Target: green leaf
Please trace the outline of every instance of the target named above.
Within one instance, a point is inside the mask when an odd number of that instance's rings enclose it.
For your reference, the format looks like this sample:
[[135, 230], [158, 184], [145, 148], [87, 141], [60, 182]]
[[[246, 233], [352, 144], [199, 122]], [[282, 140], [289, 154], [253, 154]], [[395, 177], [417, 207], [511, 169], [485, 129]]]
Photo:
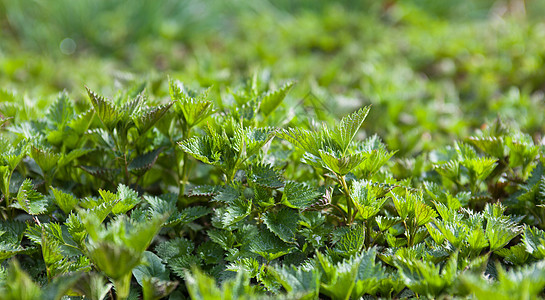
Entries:
[[488, 218], [487, 221], [486, 231], [486, 235], [488, 239], [491, 252], [504, 247], [510, 241], [521, 233], [521, 228], [510, 222], [505, 222], [498, 218]]
[[60, 156], [59, 154], [51, 152], [45, 149], [39, 149], [33, 146], [31, 148], [30, 155], [43, 172], [42, 176], [46, 174], [50, 171], [57, 166]]
[[24, 253], [25, 252], [25, 248], [17, 244], [7, 243], [2, 241], [1, 243], [0, 241], [0, 262], [2, 262], [7, 259], [11, 258], [20, 253]]
[[227, 251], [233, 248], [233, 244], [235, 243], [235, 237], [231, 231], [215, 229], [212, 229], [207, 232], [208, 235], [212, 241], [220, 245], [223, 249]]
[[138, 132], [142, 135], [146, 132], [151, 128], [164, 116], [173, 104], [171, 101], [170, 103], [163, 105], [152, 107], [141, 113], [133, 119]]
[[200, 244], [196, 251], [197, 255], [203, 260], [205, 264], [220, 264], [223, 260], [225, 252], [221, 246], [212, 241], [207, 241], [201, 244]]
[[117, 177], [120, 173], [120, 169], [110, 169], [92, 166], [79, 166], [80, 168], [91, 175], [101, 179], [107, 182], [114, 182]]
[[141, 176], [151, 169], [155, 163], [163, 148], [159, 148], [141, 155], [136, 157], [132, 160], [128, 166], [128, 170], [137, 176]]
[[512, 268], [507, 272], [499, 263], [496, 268], [497, 272], [497, 282], [491, 282], [481, 276], [476, 275], [468, 272], [464, 273], [461, 277], [461, 281], [465, 287], [478, 299], [539, 299], [545, 285], [545, 266], [543, 260], [532, 265], [522, 267]]
[[92, 151], [92, 149], [88, 149], [78, 148], [80, 149], [75, 149], [71, 151], [67, 154], [62, 154], [58, 162], [57, 161], [58, 167], [58, 168], [63, 167], [67, 165], [71, 162], [80, 157]]
[[156, 300], [163, 299], [175, 290], [179, 282], [175, 281], [162, 280], [155, 277], [145, 277], [142, 282], [143, 296], [144, 294], [143, 300]]
[[47, 111], [46, 117], [48, 121], [60, 127], [67, 125], [70, 120], [74, 117], [75, 111], [73, 106], [66, 92], [61, 92], [53, 104], [49, 106], [48, 113]]
[[195, 207], [190, 207], [183, 210], [170, 216], [166, 222], [164, 226], [173, 226], [177, 224], [186, 224], [195, 221], [195, 220], [211, 213], [212, 212], [209, 208], [201, 206], [193, 206]]
[[252, 202], [245, 199], [239, 198], [234, 201], [227, 206], [227, 208], [223, 211], [218, 210], [217, 212], [221, 214], [221, 220], [224, 227], [227, 227], [242, 220], [247, 217], [251, 213], [252, 209]]
[[384, 197], [379, 198], [380, 194], [382, 190], [380, 187], [373, 185], [370, 181], [362, 180], [360, 181], [354, 181], [351, 187], [350, 191], [350, 195], [354, 201], [354, 204], [360, 216], [365, 220], [375, 216], [380, 210], [388, 198]]
[[71, 194], [63, 192], [62, 190], [51, 187], [51, 192], [53, 195], [55, 203], [58, 205], [65, 214], [69, 214], [77, 205], [78, 203], [78, 199], [74, 196]]
[[321, 273], [321, 287], [320, 292], [334, 299], [358, 299], [367, 293], [373, 295], [378, 289], [382, 280], [386, 278], [384, 271], [380, 265], [376, 265], [375, 261], [376, 255], [376, 250], [372, 248], [335, 264], [326, 256], [321, 253], [317, 253], [317, 260]]
[[210, 88], [199, 95], [195, 98], [189, 96], [183, 88], [180, 83], [169, 79], [169, 88], [171, 99], [175, 101], [177, 110], [181, 111], [183, 119], [189, 129], [197, 125], [208, 117], [214, 113], [212, 103], [209, 99]]
[[75, 134], [75, 136], [81, 136], [88, 130], [89, 126], [93, 119], [94, 115], [94, 109], [90, 109], [78, 115], [69, 122], [68, 125], [70, 128]]
[[545, 258], [545, 232], [537, 228], [533, 227], [525, 226], [523, 233], [523, 242], [526, 247], [526, 251], [536, 258], [541, 259]]
[[441, 294], [447, 288], [453, 285], [456, 278], [457, 264], [458, 255], [456, 254], [450, 257], [446, 264], [442, 268], [434, 263], [429, 261], [425, 261], [417, 259], [405, 257], [396, 257], [395, 264], [398, 269], [402, 279], [407, 286], [416, 293], [430, 297], [435, 297]]
[[402, 220], [398, 217], [394, 217], [380, 216], [380, 215], [376, 217], [375, 220], [381, 231], [384, 231], [390, 228], [401, 221]]
[[278, 133], [278, 137], [286, 140], [295, 146], [317, 157], [321, 156], [320, 155], [319, 151], [322, 147], [323, 134], [317, 132], [313, 132], [300, 128], [290, 128], [288, 129], [284, 129]]
[[92, 247], [89, 247], [88, 255], [98, 269], [105, 273], [108, 276], [115, 280], [119, 280], [132, 271], [132, 269], [139, 265], [141, 261], [141, 254], [127, 247], [117, 245], [111, 242], [101, 241], [97, 242], [94, 242]]
[[38, 300], [42, 299], [42, 291], [39, 287], [24, 270], [22, 270], [19, 264], [16, 260], [12, 260], [8, 268], [6, 281], [10, 284], [6, 284], [0, 287], [0, 298], [3, 300], [34, 300], [34, 299]]
[[280, 188], [280, 187], [284, 186], [284, 182], [282, 178], [278, 173], [271, 165], [267, 165], [259, 163], [251, 166], [247, 175], [248, 181], [260, 186], [272, 189]]
[[346, 175], [363, 162], [366, 158], [366, 154], [362, 153], [357, 153], [345, 155], [339, 158], [336, 154], [323, 150], [319, 150], [320, 157], [323, 162], [323, 167], [335, 173], [342, 176]]
[[284, 208], [276, 212], [270, 211], [266, 213], [263, 217], [263, 222], [268, 226], [266, 227], [283, 241], [289, 243], [295, 243], [295, 236], [297, 232], [297, 226], [299, 218], [298, 214], [295, 210], [288, 208]]
[[350, 144], [359, 130], [365, 119], [370, 109], [369, 105], [368, 107], [364, 107], [353, 113], [343, 118], [338, 125], [334, 128], [332, 133], [332, 137], [338, 145], [344, 157]]
[[226, 270], [236, 272], [244, 272], [248, 274], [250, 278], [253, 278], [257, 276], [260, 271], [260, 265], [258, 261], [254, 258], [242, 258], [229, 264], [226, 268]]
[[316, 203], [316, 198], [321, 194], [312, 187], [304, 183], [299, 183], [292, 181], [287, 181], [284, 187], [282, 198], [282, 204], [292, 208], [305, 209], [311, 206]]
[[363, 248], [365, 240], [365, 226], [357, 225], [349, 228], [346, 228], [346, 232], [342, 235], [337, 243], [335, 243], [335, 247], [333, 249], [335, 252], [343, 257], [348, 258], [360, 252]]
[[263, 115], [264, 117], [268, 117], [280, 104], [284, 99], [293, 85], [294, 85], [294, 82], [288, 82], [280, 88], [272, 91], [269, 91], [260, 96], [259, 110]]
[[303, 270], [294, 266], [290, 267], [283, 266], [282, 268], [271, 268], [269, 269], [273, 275], [282, 285], [288, 293], [287, 297], [290, 297], [294, 299], [317, 299], [319, 295], [320, 283], [320, 273], [316, 269], [308, 270]]
[[173, 258], [182, 257], [190, 255], [193, 251], [195, 247], [192, 241], [186, 240], [188, 239], [178, 237], [158, 244], [155, 248], [155, 250], [162, 261], [168, 262], [172, 260]]
[[470, 174], [474, 174], [478, 180], [483, 180], [487, 178], [491, 173], [497, 165], [496, 163], [497, 159], [491, 158], [482, 157], [480, 158], [475, 158], [463, 160], [461, 163], [463, 165], [469, 170]]
[[266, 230], [261, 229], [258, 234], [250, 243], [249, 247], [250, 251], [260, 255], [268, 261], [271, 261], [275, 259], [290, 253], [295, 250], [295, 248], [284, 242], [271, 232], [265, 229]]
[[420, 226], [424, 225], [436, 217], [437, 217], [437, 213], [429, 206], [419, 201], [415, 203], [415, 209], [414, 213], [416, 222], [417, 222], [416, 226]]
[[484, 137], [469, 137], [469, 141], [478, 148], [487, 154], [493, 157], [501, 159], [504, 157], [504, 147], [505, 149], [504, 139], [501, 137], [494, 137], [490, 136], [488, 137], [482, 136]]
[[[118, 200], [118, 201], [112, 209], [112, 213], [117, 214], [123, 214], [134, 208], [137, 204], [141, 202], [141, 198], [138, 196], [137, 192], [122, 184], [119, 184], [117, 190], [117, 194], [115, 195], [110, 192], [104, 191], [101, 190], [101, 194], [106, 202], [110, 202]], [[103, 196], [108, 195], [105, 197]]]
[[122, 114], [117, 107], [107, 99], [100, 96], [86, 87], [91, 103], [100, 120], [108, 131], [112, 132], [122, 118]]
[[105, 299], [113, 285], [111, 283], [107, 283], [103, 276], [99, 274], [95, 273], [84, 273], [80, 278], [73, 288], [73, 290], [82, 294], [87, 298], [94, 300], [101, 300]]
[[43, 214], [46, 210], [47, 202], [44, 198], [44, 196], [35, 190], [31, 180], [29, 179], [25, 179], [19, 188], [16, 199], [17, 199], [17, 202], [12, 204], [13, 207], [24, 210], [31, 215], [38, 215]]
[[169, 280], [169, 272], [166, 268], [161, 259], [155, 254], [146, 250], [143, 255], [145, 262], [132, 270], [132, 273], [138, 282], [142, 287], [144, 279], [149, 278], [155, 278], [167, 281]]

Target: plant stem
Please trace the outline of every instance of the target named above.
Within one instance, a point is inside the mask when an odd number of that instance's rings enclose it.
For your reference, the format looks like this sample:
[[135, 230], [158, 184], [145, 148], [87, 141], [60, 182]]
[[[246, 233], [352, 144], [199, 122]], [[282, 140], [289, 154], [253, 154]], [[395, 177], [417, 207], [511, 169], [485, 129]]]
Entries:
[[132, 273], [128, 273], [128, 274], [119, 279], [115, 280], [113, 280], [116, 291], [117, 300], [123, 300], [128, 298], [130, 290], [130, 283], [132, 275]]
[[[184, 150], [182, 157], [183, 164], [181, 173], [179, 179], [179, 185], [180, 183], [179, 192], [179, 199], [184, 195], [185, 191], [185, 187], [187, 183], [188, 171], [188, 159], [187, 154]], [[184, 124], [182, 127], [182, 135], [184, 140], [185, 140], [189, 139], [190, 135], [191, 128]]]
[[365, 245], [369, 248], [371, 247], [370, 243], [371, 239], [371, 233], [372, 229], [371, 218], [370, 218], [366, 220], [366, 228], [365, 241]]
[[352, 208], [353, 202], [344, 176], [341, 176], [337, 175], [338, 179], [341, 184], [344, 193], [347, 200], [347, 220], [346, 220], [348, 225], [351, 225], [353, 220], [352, 212]]
[[128, 154], [124, 153], [124, 170], [125, 184], [128, 186], [130, 186], [130, 176], [128, 168], [127, 155]]

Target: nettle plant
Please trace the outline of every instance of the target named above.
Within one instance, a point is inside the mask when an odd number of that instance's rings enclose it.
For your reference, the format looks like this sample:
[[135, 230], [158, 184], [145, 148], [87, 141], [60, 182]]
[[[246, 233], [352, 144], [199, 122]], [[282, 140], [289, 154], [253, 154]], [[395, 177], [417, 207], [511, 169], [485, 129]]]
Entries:
[[190, 90], [178, 81], [168, 80], [168, 90], [150, 96], [142, 84], [108, 99], [87, 89], [89, 104], [73, 102], [62, 92], [42, 115], [17, 122], [3, 118], [0, 142], [1, 209], [0, 234], [0, 299], [60, 299], [66, 296], [95, 299], [231, 299], [238, 298], [339, 299], [421, 297], [500, 297], [531, 298], [543, 296], [545, 247], [544, 174], [542, 147], [529, 136], [498, 120], [467, 139], [456, 141], [450, 146], [413, 157], [398, 157], [375, 135], [366, 135], [361, 131], [371, 107], [362, 107], [331, 126], [297, 118], [309, 99], [297, 99], [289, 94], [294, 82], [278, 85], [256, 75], [243, 85], [230, 89]]

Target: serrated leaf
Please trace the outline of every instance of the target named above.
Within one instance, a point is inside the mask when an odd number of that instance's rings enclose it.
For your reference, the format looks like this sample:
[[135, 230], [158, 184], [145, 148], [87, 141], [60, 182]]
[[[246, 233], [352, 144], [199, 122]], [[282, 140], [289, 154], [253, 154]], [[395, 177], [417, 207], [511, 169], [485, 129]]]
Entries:
[[320, 155], [319, 151], [322, 147], [322, 141], [323, 137], [321, 133], [317, 132], [312, 132], [305, 129], [299, 128], [291, 128], [287, 129], [284, 129], [278, 133], [278, 137], [286, 140], [297, 147], [317, 157], [321, 156]]
[[62, 92], [50, 106], [46, 115], [48, 121], [60, 127], [67, 125], [69, 121], [74, 117], [75, 111], [73, 106], [66, 92]]
[[252, 182], [257, 185], [272, 189], [280, 188], [285, 184], [280, 174], [270, 165], [260, 164], [255, 164], [257, 165], [252, 165], [247, 176], [248, 180]]
[[346, 258], [350, 257], [360, 252], [363, 248], [365, 240], [365, 226], [357, 225], [347, 229], [345, 233], [341, 237], [333, 249], [336, 253]]
[[487, 218], [486, 235], [490, 245], [490, 250], [494, 251], [503, 247], [510, 241], [521, 233], [521, 228], [512, 223], [508, 222], [504, 222], [497, 218]]
[[182, 112], [182, 116], [189, 129], [197, 125], [215, 112], [213, 110], [212, 102], [208, 100], [210, 91], [210, 88], [199, 95], [196, 98], [190, 97], [179, 83], [169, 79], [169, 88], [171, 99], [175, 101], [177, 109]]
[[149, 251], [145, 251], [143, 255], [145, 262], [134, 268], [132, 272], [137, 281], [141, 285], [143, 285], [143, 280], [148, 277], [150, 278], [152, 277], [163, 280], [169, 280], [169, 273], [162, 261], [157, 255]]
[[207, 233], [211, 240], [221, 246], [223, 249], [227, 251], [233, 248], [233, 244], [235, 243], [235, 237], [231, 231], [215, 229], [211, 229]]
[[291, 253], [295, 248], [284, 242], [271, 232], [267, 230], [261, 229], [259, 233], [250, 243], [249, 247], [250, 251], [260, 255], [268, 261], [271, 261], [275, 259], [285, 255]]
[[207, 164], [218, 165], [220, 164], [221, 153], [214, 150], [213, 145], [213, 140], [206, 136], [204, 137], [194, 137], [183, 141], [178, 143], [182, 150], [192, 156], [196, 159], [202, 162]]
[[149, 108], [148, 110], [143, 112], [138, 116], [133, 119], [136, 127], [141, 135], [148, 131], [157, 122], [164, 116], [173, 104], [171, 101], [170, 103]]
[[97, 115], [107, 130], [111, 132], [117, 125], [117, 123], [122, 119], [122, 115], [118, 108], [115, 107], [115, 105], [105, 98], [100, 96], [86, 87], [91, 103]]
[[350, 190], [350, 195], [359, 214], [364, 220], [366, 220], [378, 214], [387, 199], [386, 197], [381, 197], [380, 193], [382, 189], [379, 187], [374, 186], [371, 182], [364, 180], [360, 181], [354, 181]]
[[117, 190], [117, 194], [114, 195], [113, 193], [101, 190], [100, 193], [103, 197], [106, 202], [112, 202], [118, 200], [116, 204], [112, 209], [112, 213], [117, 214], [123, 214], [134, 208], [137, 204], [141, 202], [141, 198], [139, 197], [137, 192], [122, 184], [119, 184]]
[[69, 214], [77, 205], [78, 203], [78, 199], [74, 196], [72, 194], [66, 193], [62, 190], [51, 187], [51, 192], [53, 195], [55, 203], [58, 205], [65, 214]]
[[319, 150], [320, 156], [323, 163], [323, 167], [339, 175], [343, 176], [347, 174], [359, 165], [366, 159], [367, 155], [363, 153], [356, 153], [345, 155], [339, 158], [336, 154], [323, 150]]
[[168, 262], [174, 258], [179, 257], [190, 255], [193, 251], [195, 246], [192, 241], [182, 238], [178, 237], [158, 244], [155, 249], [158, 255], [163, 261]]
[[141, 176], [151, 169], [155, 163], [163, 148], [159, 148], [141, 155], [134, 158], [130, 163], [128, 167], [129, 172], [130, 171], [137, 176]]
[[114, 182], [116, 178], [120, 173], [120, 169], [110, 169], [92, 166], [79, 166], [79, 169], [80, 168], [89, 174], [108, 182]]
[[298, 214], [295, 210], [288, 208], [284, 208], [276, 212], [271, 211], [266, 213], [263, 217], [263, 222], [266, 224], [267, 228], [285, 242], [291, 243], [295, 243], [295, 236], [297, 232], [297, 225], [299, 219]]
[[111, 283], [107, 283], [103, 276], [99, 274], [95, 273], [84, 273], [80, 278], [73, 288], [76, 291], [83, 294], [87, 297], [92, 300], [101, 300], [105, 299], [108, 293], [113, 286]]
[[226, 270], [236, 272], [245, 272], [250, 276], [248, 277], [253, 278], [257, 276], [260, 271], [260, 265], [258, 261], [254, 258], [242, 258], [238, 260], [229, 264], [226, 268]]
[[477, 179], [484, 180], [493, 171], [496, 166], [497, 159], [493, 158], [482, 157], [480, 158], [475, 158], [463, 160], [461, 163], [471, 172], [469, 173], [475, 174]]
[[223, 260], [225, 252], [221, 246], [216, 243], [212, 241], [207, 241], [198, 246], [196, 251], [197, 255], [203, 260], [205, 264], [220, 264]]
[[340, 148], [344, 156], [350, 144], [362, 125], [371, 107], [363, 107], [357, 111], [343, 118], [338, 125], [334, 128], [332, 133], [332, 137]]
[[424, 225], [436, 217], [437, 217], [437, 213], [432, 208], [425, 204], [419, 201], [417, 201], [415, 205], [415, 209], [414, 213], [416, 221], [417, 222], [416, 226], [420, 226]]
[[2, 299], [11, 300], [17, 300], [21, 299], [30, 300], [38, 300], [42, 299], [42, 291], [39, 287], [24, 270], [22, 270], [19, 264], [16, 260], [12, 260], [7, 271], [7, 276], [6, 281], [10, 284], [6, 284], [0, 287], [0, 294]]
[[68, 124], [68, 125], [72, 131], [73, 130], [78, 137], [84, 134], [88, 129], [90, 124], [93, 119], [94, 115], [94, 110], [90, 109], [86, 111], [82, 113], [81, 113], [71, 120]]
[[45, 149], [39, 149], [33, 146], [31, 148], [30, 155], [43, 172], [45, 174], [50, 171], [57, 166], [58, 160], [60, 159], [60, 155]]
[[163, 226], [173, 226], [177, 224], [186, 224], [195, 221], [195, 220], [211, 213], [211, 211], [209, 208], [201, 206], [193, 206], [195, 207], [190, 207], [183, 210], [177, 213], [172, 215], [166, 222]]
[[265, 94], [261, 95], [259, 100], [260, 102], [259, 109], [262, 113], [264, 117], [268, 117], [280, 104], [284, 99], [293, 85], [294, 85], [294, 82], [288, 82], [280, 88], [275, 90], [266, 92]]
[[541, 259], [545, 258], [545, 232], [537, 228], [533, 227], [525, 226], [523, 233], [523, 242], [526, 247], [526, 251], [536, 258]]
[[310, 270], [304, 270], [294, 267], [287, 267], [285, 266], [281, 268], [271, 268], [270, 270], [272, 274], [282, 285], [289, 294], [286, 296], [301, 299], [317, 299], [319, 294], [320, 284], [320, 274], [316, 269]]
[[47, 202], [44, 198], [44, 196], [35, 190], [31, 180], [29, 179], [25, 179], [19, 188], [16, 199], [17, 199], [17, 202], [12, 204], [13, 207], [26, 211], [29, 215], [38, 215], [44, 213], [46, 210]]
[[305, 209], [311, 206], [316, 203], [316, 198], [321, 194], [312, 187], [304, 183], [300, 183], [292, 181], [287, 181], [284, 187], [282, 198], [282, 204], [292, 208]]
[[458, 254], [456, 254], [451, 256], [443, 268], [429, 261], [424, 261], [416, 259], [403, 257], [396, 257], [395, 264], [399, 271], [404, 283], [416, 293], [430, 297], [439, 296], [445, 289], [453, 284], [456, 276]]
[[500, 159], [504, 157], [504, 139], [501, 137], [486, 137], [469, 137], [469, 141], [478, 148], [487, 154]]
[[224, 227], [230, 226], [231, 225], [242, 220], [247, 217], [251, 213], [252, 203], [251, 201], [245, 199], [239, 198], [229, 204], [225, 210], [222, 214], [222, 223]]

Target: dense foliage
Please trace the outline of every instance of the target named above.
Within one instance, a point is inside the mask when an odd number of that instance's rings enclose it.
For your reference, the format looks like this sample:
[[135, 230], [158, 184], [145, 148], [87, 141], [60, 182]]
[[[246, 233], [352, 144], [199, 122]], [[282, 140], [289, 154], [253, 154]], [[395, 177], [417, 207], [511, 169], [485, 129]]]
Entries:
[[[539, 10], [539, 4], [528, 3], [528, 15], [488, 0], [432, 5], [432, 1], [382, 2], [324, 2], [256, 1], [252, 8], [235, 1], [232, 7], [219, 3], [201, 7], [192, 1], [137, 1], [131, 6], [122, 1], [59, 1], [59, 6], [81, 13], [49, 19], [40, 5], [25, 9], [25, 1], [1, 0], [0, 16], [7, 16], [0, 37], [10, 42], [0, 45], [0, 114], [0, 299], [60, 299], [64, 297], [98, 299], [287, 299], [432, 298], [531, 299], [545, 296], [545, 160], [543, 155], [545, 26], [531, 16]], [[86, 30], [86, 13], [102, 16], [96, 31]], [[215, 18], [214, 9], [235, 11], [238, 19]], [[37, 29], [43, 21], [51, 26], [46, 35]], [[116, 30], [103, 29], [115, 15]], [[195, 11], [204, 11], [209, 16], [193, 19]], [[210, 28], [230, 33], [218, 38]], [[159, 70], [142, 76], [152, 65]], [[30, 25], [25, 20], [26, 13], [34, 16]], [[139, 31], [123, 31], [125, 27], [140, 27]], [[58, 44], [62, 53], [51, 54]]]

